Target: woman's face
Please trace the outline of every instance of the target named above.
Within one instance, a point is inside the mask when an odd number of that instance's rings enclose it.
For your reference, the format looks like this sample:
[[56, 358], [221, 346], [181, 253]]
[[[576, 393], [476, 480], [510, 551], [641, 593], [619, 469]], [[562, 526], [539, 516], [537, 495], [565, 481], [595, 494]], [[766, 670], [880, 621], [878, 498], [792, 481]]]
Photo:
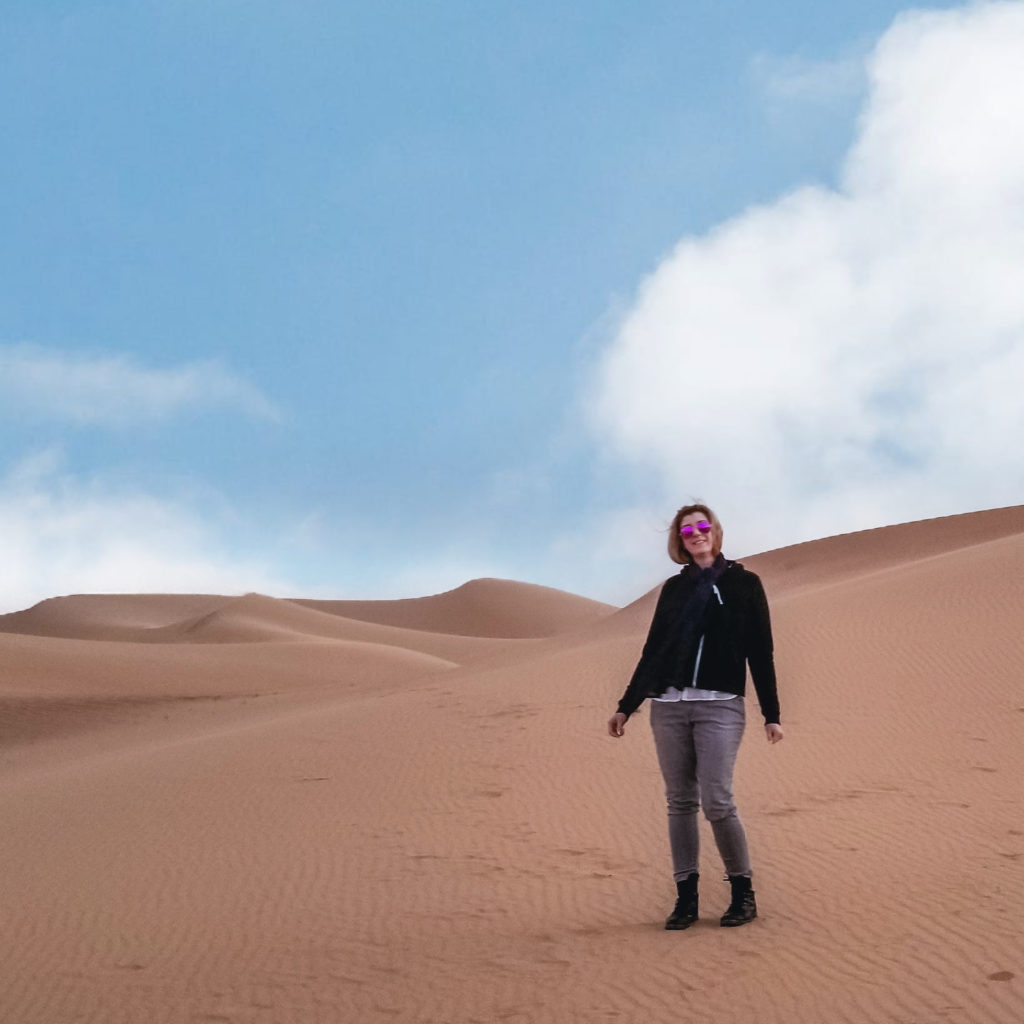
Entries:
[[[700, 512], [688, 513], [682, 518], [679, 525], [681, 532], [682, 544], [693, 560], [697, 561], [708, 558], [712, 551], [712, 533], [707, 516]], [[693, 532], [687, 531], [685, 527], [691, 527]]]

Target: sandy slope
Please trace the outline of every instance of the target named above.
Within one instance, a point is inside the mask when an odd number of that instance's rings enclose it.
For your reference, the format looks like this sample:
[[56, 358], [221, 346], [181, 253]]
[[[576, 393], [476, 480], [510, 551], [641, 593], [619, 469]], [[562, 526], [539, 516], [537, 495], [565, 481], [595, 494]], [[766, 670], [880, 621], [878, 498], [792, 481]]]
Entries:
[[0, 899], [6, 948], [0, 963], [0, 1021], [23, 1024], [72, 1022], [685, 1021], [1013, 1022], [1024, 1021], [1024, 819], [1020, 781], [1024, 746], [1024, 509], [1008, 509], [839, 537], [750, 558], [773, 598], [786, 742], [772, 749], [763, 740], [753, 699], [737, 788], [755, 859], [760, 920], [736, 931], [716, 927], [727, 896], [709, 840], [702, 872], [703, 921], [684, 934], [660, 929], [672, 898], [660, 786], [644, 712], [632, 719], [622, 742], [604, 736], [604, 724], [638, 654], [654, 594], [621, 611], [520, 584], [478, 580], [444, 601], [331, 603], [202, 597], [69, 598], [1, 619]]

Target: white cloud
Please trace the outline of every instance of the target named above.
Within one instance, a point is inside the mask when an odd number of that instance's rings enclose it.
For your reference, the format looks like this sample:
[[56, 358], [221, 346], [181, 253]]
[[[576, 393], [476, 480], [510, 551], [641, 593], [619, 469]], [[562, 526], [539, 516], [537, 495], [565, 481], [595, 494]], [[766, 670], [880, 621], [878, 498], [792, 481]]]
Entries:
[[607, 448], [659, 478], [667, 512], [693, 495], [702, 495], [723, 514], [733, 554], [857, 528], [1024, 501], [1024, 217], [1024, 3], [1001, 3], [901, 16], [867, 59], [868, 90], [857, 137], [845, 161], [838, 189], [804, 188], [744, 213], [700, 237], [685, 238], [646, 281], [601, 358], [587, 401], [592, 424]]
[[49, 451], [23, 461], [0, 482], [0, 563], [5, 568], [0, 578], [0, 613], [25, 607], [47, 597], [71, 593], [190, 592], [234, 594], [252, 591], [282, 595], [296, 590], [279, 579], [271, 567], [254, 559], [234, 558], [224, 554], [223, 534], [213, 514], [206, 520], [184, 504], [137, 492], [112, 490], [100, 481], [85, 481], [61, 474], [60, 457]]
[[141, 368], [126, 355], [82, 355], [22, 344], [0, 346], [0, 407], [9, 415], [44, 417], [75, 423], [119, 426], [162, 419], [187, 406], [226, 406], [260, 418], [279, 419], [279, 415], [271, 403], [252, 385], [231, 373], [216, 360], [198, 361], [164, 369]]
[[852, 53], [831, 59], [811, 60], [797, 56], [782, 57], [766, 54], [756, 56], [752, 68], [753, 76], [761, 91], [771, 105], [807, 104], [815, 106], [828, 106], [856, 97], [863, 92], [865, 85], [865, 57], [863, 53]]

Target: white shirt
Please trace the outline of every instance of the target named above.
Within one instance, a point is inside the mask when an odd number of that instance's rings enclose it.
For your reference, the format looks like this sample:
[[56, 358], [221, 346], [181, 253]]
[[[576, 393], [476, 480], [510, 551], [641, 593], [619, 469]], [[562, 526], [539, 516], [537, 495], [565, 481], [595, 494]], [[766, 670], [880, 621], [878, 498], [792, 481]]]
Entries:
[[702, 700], [726, 700], [733, 699], [738, 695], [721, 691], [690, 687], [680, 690], [671, 685], [665, 693], [652, 699], [663, 702], [693, 701]]

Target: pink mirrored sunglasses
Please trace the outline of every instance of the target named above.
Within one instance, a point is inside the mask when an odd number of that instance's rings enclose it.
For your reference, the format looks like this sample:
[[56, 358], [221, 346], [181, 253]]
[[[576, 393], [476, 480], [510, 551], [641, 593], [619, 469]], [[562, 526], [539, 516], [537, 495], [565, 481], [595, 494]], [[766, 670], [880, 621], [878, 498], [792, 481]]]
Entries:
[[702, 520], [695, 524], [687, 524], [680, 527], [679, 532], [680, 536], [686, 538], [692, 537], [697, 530], [702, 534], [707, 534], [712, 531], [712, 526], [707, 520]]

